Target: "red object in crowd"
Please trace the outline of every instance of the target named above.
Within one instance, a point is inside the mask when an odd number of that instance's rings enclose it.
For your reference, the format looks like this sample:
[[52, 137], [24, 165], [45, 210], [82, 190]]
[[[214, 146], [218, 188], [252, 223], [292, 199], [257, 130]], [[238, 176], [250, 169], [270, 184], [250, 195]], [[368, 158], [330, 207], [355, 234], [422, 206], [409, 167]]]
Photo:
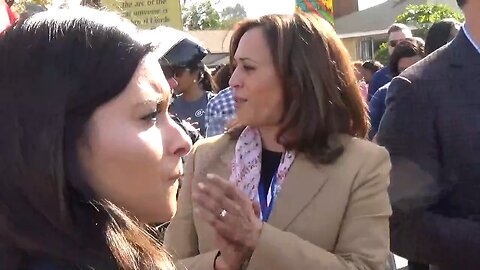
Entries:
[[15, 22], [18, 18], [17, 16], [11, 9], [4, 0], [0, 0], [0, 32], [4, 31], [5, 29]]

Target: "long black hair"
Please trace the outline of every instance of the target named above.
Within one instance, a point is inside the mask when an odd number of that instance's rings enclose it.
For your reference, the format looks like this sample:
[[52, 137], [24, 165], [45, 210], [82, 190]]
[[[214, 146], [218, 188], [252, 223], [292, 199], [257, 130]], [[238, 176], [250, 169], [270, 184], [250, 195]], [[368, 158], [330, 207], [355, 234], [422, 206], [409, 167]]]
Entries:
[[90, 203], [94, 200], [93, 192], [86, 183], [77, 155], [77, 143], [84, 137], [87, 124], [96, 108], [120, 94], [127, 85], [141, 60], [154, 49], [137, 38], [137, 31], [133, 24], [125, 21], [115, 14], [87, 8], [76, 8], [43, 12], [19, 22], [4, 32], [0, 38], [0, 147], [0, 260], [3, 269], [17, 269], [38, 258], [45, 258], [80, 267], [90, 267], [98, 269], [160, 269], [159, 262], [167, 261], [166, 256], [152, 238], [119, 209], [108, 201], [95, 206]]
[[430, 28], [427, 35], [425, 45], [425, 52], [427, 55], [433, 52], [446, 44], [453, 39], [460, 28], [461, 24], [453, 19], [445, 19], [434, 23]]

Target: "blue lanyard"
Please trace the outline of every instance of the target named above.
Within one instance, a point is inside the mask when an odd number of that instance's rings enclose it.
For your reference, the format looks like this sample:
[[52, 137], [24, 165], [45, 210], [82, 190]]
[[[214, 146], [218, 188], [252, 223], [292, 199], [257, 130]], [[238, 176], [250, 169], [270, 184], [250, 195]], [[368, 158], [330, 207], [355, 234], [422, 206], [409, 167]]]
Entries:
[[277, 172], [275, 172], [270, 185], [271, 200], [269, 204], [267, 204], [268, 196], [268, 192], [266, 193], [264, 189], [264, 185], [260, 184], [258, 188], [259, 192], [259, 199], [262, 215], [262, 219], [264, 222], [268, 221], [270, 215], [276, 198], [276, 190], [277, 176]]

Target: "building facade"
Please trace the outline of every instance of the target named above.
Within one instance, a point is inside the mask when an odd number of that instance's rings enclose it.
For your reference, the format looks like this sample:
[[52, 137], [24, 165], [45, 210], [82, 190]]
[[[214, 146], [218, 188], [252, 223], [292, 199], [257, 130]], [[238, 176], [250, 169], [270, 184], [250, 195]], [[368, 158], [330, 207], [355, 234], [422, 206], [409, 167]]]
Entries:
[[435, 4], [443, 4], [460, 11], [455, 0], [390, 0], [379, 5], [338, 18], [335, 23], [335, 27], [337, 32], [341, 37], [353, 60], [366, 60], [373, 59], [375, 53], [381, 44], [387, 40], [387, 31], [391, 24], [395, 21], [397, 16], [403, 13], [408, 5]]

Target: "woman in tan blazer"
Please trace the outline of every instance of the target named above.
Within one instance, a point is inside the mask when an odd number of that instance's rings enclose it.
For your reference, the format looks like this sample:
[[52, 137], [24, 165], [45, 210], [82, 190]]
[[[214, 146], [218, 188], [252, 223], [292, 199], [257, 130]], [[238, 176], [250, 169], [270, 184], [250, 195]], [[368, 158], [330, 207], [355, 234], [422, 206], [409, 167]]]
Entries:
[[234, 90], [238, 122], [245, 126], [220, 136], [204, 140], [195, 146], [187, 162], [184, 183], [180, 193], [177, 212], [166, 232], [165, 243], [179, 265], [191, 270], [218, 270], [363, 269], [384, 270], [389, 251], [389, 218], [391, 211], [387, 191], [389, 180], [390, 162], [387, 152], [382, 148], [364, 140], [368, 127], [368, 119], [346, 49], [330, 25], [318, 16], [303, 14], [289, 15], [271, 15], [241, 23], [231, 39], [231, 62], [236, 67], [229, 83]]

